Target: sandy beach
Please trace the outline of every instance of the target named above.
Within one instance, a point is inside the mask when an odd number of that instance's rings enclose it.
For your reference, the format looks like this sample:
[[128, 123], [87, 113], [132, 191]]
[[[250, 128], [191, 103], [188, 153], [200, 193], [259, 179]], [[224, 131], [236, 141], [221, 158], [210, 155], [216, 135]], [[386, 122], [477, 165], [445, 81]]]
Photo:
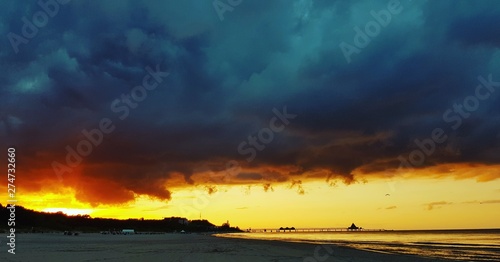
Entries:
[[61, 234], [19, 234], [16, 240], [16, 254], [14, 255], [8, 253], [3, 240], [0, 261], [161, 261], [184, 262], [212, 261], [223, 262], [254, 262], [258, 261], [279, 262], [298, 262], [333, 261], [339, 262], [396, 261], [447, 261], [445, 260], [432, 260], [420, 257], [384, 254], [330, 245], [326, 248], [313, 244], [258, 240], [223, 238], [208, 235], [192, 234], [131, 235], [116, 235], [82, 234], [78, 236], [65, 236]]

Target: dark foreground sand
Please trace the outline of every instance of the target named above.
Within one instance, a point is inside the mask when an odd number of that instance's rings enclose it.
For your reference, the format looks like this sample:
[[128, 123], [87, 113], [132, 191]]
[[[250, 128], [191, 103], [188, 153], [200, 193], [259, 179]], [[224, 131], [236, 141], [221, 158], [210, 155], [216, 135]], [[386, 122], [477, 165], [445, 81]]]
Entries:
[[[261, 261], [278, 262], [299, 262], [334, 261], [338, 262], [357, 261], [385, 261], [414, 261], [418, 262], [439, 261], [415, 257], [375, 253], [330, 245], [332, 254], [328, 254], [324, 248], [317, 245], [300, 243], [289, 243], [272, 241], [220, 238], [207, 235], [187, 234], [137, 235], [116, 235], [82, 234], [78, 236], [65, 236], [61, 234], [19, 234], [16, 239], [16, 255], [8, 254], [5, 239], [1, 240], [2, 246], [0, 256], [0, 261], [130, 261], [157, 261], [190, 262], [210, 261], [219, 262], [257, 262]], [[318, 247], [320, 257], [314, 258], [314, 253]]]

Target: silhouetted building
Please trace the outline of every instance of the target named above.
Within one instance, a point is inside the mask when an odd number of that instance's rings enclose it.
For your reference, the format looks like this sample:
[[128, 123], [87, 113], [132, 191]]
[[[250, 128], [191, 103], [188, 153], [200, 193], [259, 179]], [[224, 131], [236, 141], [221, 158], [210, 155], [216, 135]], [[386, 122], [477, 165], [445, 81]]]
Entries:
[[351, 226], [346, 229], [350, 230], [358, 230], [361, 228], [357, 227], [353, 222]]
[[179, 217], [172, 217], [168, 218], [164, 218], [164, 221], [177, 223], [183, 225], [187, 225], [189, 224], [189, 220], [185, 218]]

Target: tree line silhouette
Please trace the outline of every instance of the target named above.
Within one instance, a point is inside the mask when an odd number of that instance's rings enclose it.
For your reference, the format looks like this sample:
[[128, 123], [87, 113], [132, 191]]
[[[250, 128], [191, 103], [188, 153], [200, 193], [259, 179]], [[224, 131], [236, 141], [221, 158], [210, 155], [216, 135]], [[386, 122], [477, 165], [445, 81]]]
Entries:
[[[228, 232], [242, 231], [237, 227], [230, 227], [229, 223], [225, 223], [221, 226], [216, 226], [207, 220], [188, 220], [184, 218], [175, 217], [160, 219], [127, 219], [93, 218], [88, 215], [83, 215], [69, 216], [61, 212], [53, 213], [40, 212], [28, 209], [21, 206], [16, 206], [15, 210], [16, 232], [31, 233], [38, 233], [58, 231], [69, 231], [94, 232], [109, 231], [117, 231], [128, 228], [133, 229], [137, 232], [179, 232], [183, 230], [186, 232]], [[3, 221], [8, 221], [10, 213], [6, 206], [0, 205], [0, 216]], [[7, 232], [7, 223], [0, 223], [0, 231]]]

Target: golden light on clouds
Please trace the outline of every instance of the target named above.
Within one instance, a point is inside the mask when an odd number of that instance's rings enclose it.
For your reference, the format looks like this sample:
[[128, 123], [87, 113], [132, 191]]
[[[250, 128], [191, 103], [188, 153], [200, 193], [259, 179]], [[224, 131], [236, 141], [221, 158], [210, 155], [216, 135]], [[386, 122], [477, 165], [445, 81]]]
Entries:
[[[118, 204], [102, 204], [94, 206], [80, 198], [78, 190], [70, 187], [60, 188], [52, 194], [49, 189], [31, 192], [26, 191], [19, 195], [19, 204], [40, 211], [56, 212], [61, 211], [69, 215], [88, 214], [93, 217], [162, 219], [163, 217], [180, 216], [190, 219], [207, 219], [217, 224], [221, 224], [227, 220], [242, 228], [273, 228], [283, 226], [308, 227], [343, 227], [353, 222], [367, 228], [404, 229], [453, 228], [487, 227], [498, 227], [497, 219], [500, 215], [500, 194], [496, 172], [500, 169], [490, 166], [454, 165], [445, 165], [402, 173], [397, 175], [367, 174], [362, 175], [363, 179], [349, 184], [341, 183], [330, 183], [315, 176], [301, 180], [269, 183], [249, 180], [247, 185], [231, 182], [215, 184], [203, 183], [196, 185], [170, 187], [173, 196], [169, 201], [156, 199], [146, 195], [134, 194], [134, 200]], [[207, 175], [199, 173], [193, 179]]]

